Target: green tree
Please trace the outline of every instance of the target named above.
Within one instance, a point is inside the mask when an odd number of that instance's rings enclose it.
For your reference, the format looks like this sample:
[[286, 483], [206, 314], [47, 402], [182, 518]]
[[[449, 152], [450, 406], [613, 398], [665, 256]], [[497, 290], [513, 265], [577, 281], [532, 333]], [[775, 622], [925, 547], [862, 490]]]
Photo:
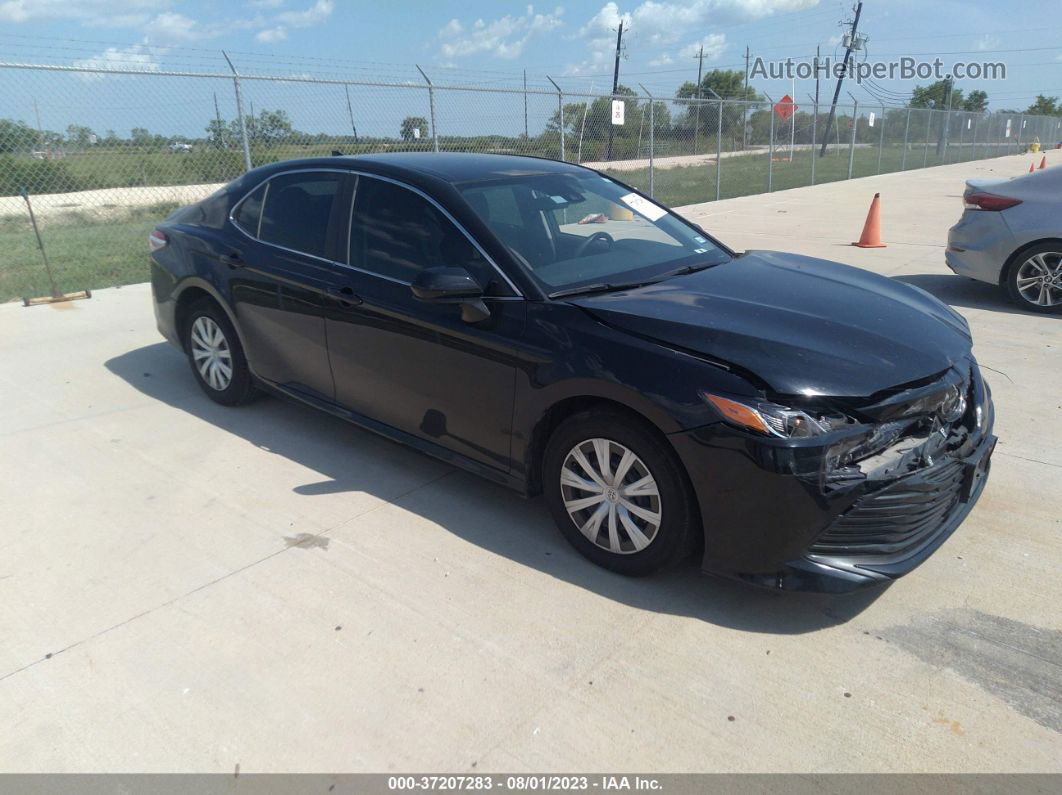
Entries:
[[66, 129], [67, 133], [67, 140], [72, 144], [79, 147], [87, 147], [91, 142], [92, 138], [95, 134], [93, 130], [87, 126], [70, 124]]
[[258, 115], [256, 125], [256, 139], [261, 143], [271, 145], [292, 139], [297, 135], [286, 112], [282, 110], [271, 111], [263, 109]]
[[30, 151], [39, 145], [40, 137], [37, 131], [23, 122], [10, 119], [0, 119], [0, 153]]
[[1062, 109], [1058, 105], [1058, 97], [1049, 97], [1042, 95], [1037, 95], [1036, 100], [1025, 112], [1029, 114], [1038, 115], [1062, 115]]
[[400, 132], [401, 138], [405, 141], [413, 141], [417, 136], [414, 131], [419, 130], [419, 138], [423, 139], [428, 137], [428, 123], [425, 118], [417, 116], [407, 116], [401, 123]]
[[[766, 99], [751, 87], [746, 88], [744, 72], [737, 70], [727, 70], [713, 69], [702, 77], [699, 94], [702, 100], [714, 99], [713, 91], [725, 100], [744, 100], [748, 102], [761, 102]], [[731, 148], [735, 147], [737, 141], [743, 139], [742, 128], [745, 118], [751, 126], [754, 117], [761, 123], [767, 123], [755, 115], [755, 108], [747, 108], [744, 104], [731, 103], [723, 105], [723, 133], [731, 143]], [[712, 111], [714, 105], [687, 102], [683, 118], [675, 120], [675, 127], [692, 131], [699, 121], [699, 135], [704, 136], [714, 133], [718, 118]], [[676, 93], [677, 99], [692, 99], [698, 97], [698, 84], [688, 80], [680, 86]]]
[[[909, 105], [913, 108], [932, 108], [938, 110], [945, 110], [949, 105], [948, 91], [949, 81], [945, 79], [937, 81], [925, 87], [917, 86], [913, 89]], [[963, 90], [951, 87], [950, 107], [954, 109], [964, 107]]]
[[[974, 90], [969, 93], [962, 102], [962, 109], [971, 112], [982, 112], [986, 110], [988, 105], [988, 97], [987, 93], [981, 90]], [[958, 107], [954, 102], [952, 107]]]
[[154, 142], [154, 138], [150, 132], [145, 128], [140, 127], [136, 127], [131, 129], [131, 141], [134, 145], [142, 147], [150, 147]]

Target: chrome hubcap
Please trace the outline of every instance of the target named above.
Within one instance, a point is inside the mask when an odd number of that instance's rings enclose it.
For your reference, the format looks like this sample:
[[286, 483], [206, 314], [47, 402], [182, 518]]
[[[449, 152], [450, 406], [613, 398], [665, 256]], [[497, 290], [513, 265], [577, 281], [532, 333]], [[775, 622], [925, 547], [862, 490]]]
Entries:
[[582, 441], [571, 449], [561, 468], [560, 483], [564, 505], [576, 527], [591, 541], [601, 548], [616, 554], [633, 554], [646, 548], [658, 533], [662, 517], [662, 507], [657, 484], [645, 464], [630, 450], [617, 442], [600, 438]]
[[219, 325], [208, 316], [200, 316], [194, 322], [191, 328], [191, 350], [194, 364], [206, 384], [216, 391], [223, 391], [230, 385], [232, 377], [232, 355], [227, 341]]
[[1062, 253], [1054, 252], [1045, 252], [1029, 258], [1020, 267], [1016, 276], [1017, 289], [1024, 299], [1032, 304], [1040, 306], [1054, 306], [1062, 303]]

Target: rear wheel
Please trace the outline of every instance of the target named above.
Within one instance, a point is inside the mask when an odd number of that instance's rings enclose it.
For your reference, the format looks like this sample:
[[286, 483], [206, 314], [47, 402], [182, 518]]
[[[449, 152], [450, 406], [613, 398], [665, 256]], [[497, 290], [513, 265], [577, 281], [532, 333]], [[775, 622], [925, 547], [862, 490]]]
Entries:
[[185, 322], [185, 348], [194, 375], [200, 386], [211, 399], [223, 405], [234, 406], [248, 402], [255, 396], [256, 390], [238, 337], [225, 312], [212, 301], [199, 301], [191, 307]]
[[609, 408], [582, 412], [565, 420], [550, 437], [543, 461], [543, 482], [547, 502], [558, 528], [580, 553], [600, 566], [628, 575], [644, 575], [679, 562], [689, 552], [697, 534], [697, 513], [685, 471], [666, 441], [639, 417]]
[[1023, 252], [1011, 267], [1008, 273], [1006, 285], [1010, 298], [1021, 307], [1031, 311], [1047, 313], [1055, 313], [1062, 312], [1062, 243], [1049, 243], [1036, 246]]

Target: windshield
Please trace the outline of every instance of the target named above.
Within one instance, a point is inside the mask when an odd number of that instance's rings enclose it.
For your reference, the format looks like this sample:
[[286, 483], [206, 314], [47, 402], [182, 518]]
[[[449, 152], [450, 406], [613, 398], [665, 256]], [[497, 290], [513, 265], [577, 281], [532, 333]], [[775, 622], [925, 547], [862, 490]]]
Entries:
[[592, 172], [518, 177], [461, 185], [464, 198], [505, 246], [521, 261], [548, 294], [640, 284], [686, 268], [701, 268], [730, 260], [729, 255], [693, 227], [660, 206], [612, 180]]

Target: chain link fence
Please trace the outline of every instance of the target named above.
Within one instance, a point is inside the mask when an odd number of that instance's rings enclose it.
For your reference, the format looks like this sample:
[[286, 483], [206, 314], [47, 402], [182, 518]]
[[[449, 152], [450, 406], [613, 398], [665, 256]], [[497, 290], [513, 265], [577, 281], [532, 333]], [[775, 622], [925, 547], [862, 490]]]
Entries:
[[47, 293], [47, 281], [27, 205], [31, 201], [45, 252], [65, 291], [146, 280], [146, 238], [153, 225], [177, 206], [199, 200], [252, 167], [291, 158], [400, 151], [454, 151], [532, 155], [580, 163], [609, 173], [668, 205], [675, 206], [1019, 152], [1035, 141], [1050, 149], [1062, 140], [1062, 119], [1051, 117], [848, 104], [834, 108], [808, 100], [779, 112], [775, 101], [755, 102], [626, 94], [613, 95], [555, 91], [438, 85], [421, 71], [421, 79], [393, 83], [311, 77], [97, 69], [85, 67], [0, 64], [0, 300]]

